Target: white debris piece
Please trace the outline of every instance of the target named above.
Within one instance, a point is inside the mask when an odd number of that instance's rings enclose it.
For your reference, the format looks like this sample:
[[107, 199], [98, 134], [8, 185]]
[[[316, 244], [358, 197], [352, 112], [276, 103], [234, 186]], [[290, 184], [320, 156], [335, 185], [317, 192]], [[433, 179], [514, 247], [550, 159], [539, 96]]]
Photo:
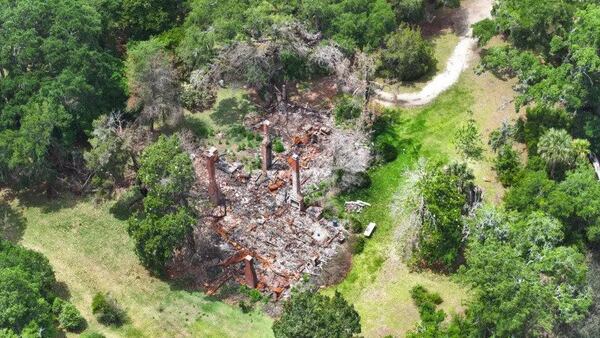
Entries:
[[346, 211], [351, 212], [355, 212], [359, 213], [360, 212], [366, 207], [370, 207], [372, 205], [368, 203], [360, 200], [356, 200], [358, 201], [346, 201], [345, 203], [345, 207]]
[[600, 180], [600, 162], [595, 154], [591, 153], [593, 154], [590, 154], [590, 157], [592, 161], [593, 167], [597, 175], [599, 180]]
[[372, 234], [376, 226], [376, 223], [370, 222], [372, 223], [369, 223], [365, 231], [364, 232], [364, 236], [366, 237], [370, 237]]

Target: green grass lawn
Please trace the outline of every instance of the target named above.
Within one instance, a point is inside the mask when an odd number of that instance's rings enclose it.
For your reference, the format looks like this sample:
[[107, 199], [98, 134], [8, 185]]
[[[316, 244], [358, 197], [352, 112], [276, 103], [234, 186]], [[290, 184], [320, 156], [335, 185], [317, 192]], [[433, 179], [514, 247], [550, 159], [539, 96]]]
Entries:
[[[126, 232], [126, 224], [112, 216], [109, 211], [110, 204], [96, 204], [91, 201], [65, 197], [49, 202], [46, 198], [28, 196], [11, 202], [14, 211], [20, 214], [25, 223], [20, 242], [27, 247], [41, 252], [47, 256], [56, 273], [58, 281], [64, 286], [72, 301], [83, 313], [91, 330], [101, 332], [109, 337], [272, 337], [270, 326], [272, 322], [270, 318], [258, 312], [244, 314], [236, 307], [211, 299], [200, 292], [191, 292], [178, 289], [165, 282], [150, 276], [139, 263], [133, 249], [133, 244]], [[126, 310], [131, 321], [120, 329], [103, 326], [96, 321], [91, 313], [91, 299], [96, 292], [110, 292]]]
[[224, 154], [230, 161], [240, 161], [248, 167], [256, 167], [259, 163], [256, 159], [256, 150], [261, 143], [257, 137], [258, 133], [250, 129], [243, 127], [244, 117], [253, 114], [261, 113], [248, 98], [246, 90], [239, 88], [222, 88], [218, 90], [216, 101], [214, 107], [205, 111], [196, 113], [186, 112], [183, 127], [190, 129], [198, 136], [202, 137], [207, 146], [213, 146], [217, 148], [220, 154]]
[[[360, 199], [373, 204], [358, 217], [363, 223], [376, 222], [378, 226], [372, 238], [368, 240], [364, 252], [354, 257], [351, 271], [342, 283], [326, 291], [330, 293], [334, 289], [338, 290], [355, 305], [361, 316], [363, 332], [366, 337], [380, 337], [386, 335], [402, 336], [409, 330], [413, 329], [419, 320], [419, 315], [408, 291], [418, 283], [432, 291], [439, 292], [445, 302], [441, 306], [448, 314], [462, 311], [462, 303], [467, 297], [466, 290], [446, 276], [425, 272], [411, 272], [401, 258], [399, 252], [404, 244], [397, 240], [395, 233], [403, 219], [391, 211], [394, 205], [394, 201], [404, 193], [404, 174], [415, 166], [418, 159], [423, 157], [430, 161], [446, 161], [457, 158], [452, 141], [456, 130], [469, 116], [468, 111], [477, 107], [480, 100], [485, 99], [474, 94], [474, 85], [475, 75], [466, 73], [453, 88], [443, 94], [431, 104], [422, 108], [398, 110], [398, 120], [393, 128], [403, 151], [395, 161], [371, 170], [372, 186], [368, 189], [344, 198], [348, 200]], [[481, 167], [487, 164], [475, 163], [474, 167]], [[476, 118], [483, 118], [480, 112]]]

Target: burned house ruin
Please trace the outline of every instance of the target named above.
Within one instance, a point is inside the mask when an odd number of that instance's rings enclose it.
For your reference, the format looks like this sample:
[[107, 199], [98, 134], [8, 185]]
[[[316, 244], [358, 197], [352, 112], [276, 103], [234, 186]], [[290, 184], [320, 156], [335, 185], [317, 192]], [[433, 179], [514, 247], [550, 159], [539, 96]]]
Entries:
[[[197, 144], [186, 148], [192, 155], [197, 178], [192, 194], [196, 209], [201, 216], [194, 234], [196, 247], [187, 252], [190, 259], [179, 259], [180, 266], [171, 269], [174, 274], [178, 271], [193, 274], [193, 279], [209, 294], [214, 294], [225, 284], [230, 282], [246, 285], [278, 299], [305, 276], [319, 276], [324, 272], [323, 268], [340, 252], [349, 234], [339, 222], [322, 218], [323, 206], [306, 200], [306, 196], [316, 187], [335, 180], [336, 173], [342, 171], [350, 174], [367, 171], [371, 160], [369, 136], [359, 130], [337, 128], [331, 115], [331, 109], [314, 109], [307, 105], [294, 102], [293, 93], [289, 93], [290, 100], [281, 102], [269, 113], [245, 117], [244, 125], [263, 137], [255, 151], [260, 160], [258, 169], [250, 170], [226, 155], [227, 149], [209, 149]], [[202, 255], [208, 237], [218, 253]], [[278, 153], [273, 151], [273, 141], [275, 137], [285, 145], [285, 151]]]

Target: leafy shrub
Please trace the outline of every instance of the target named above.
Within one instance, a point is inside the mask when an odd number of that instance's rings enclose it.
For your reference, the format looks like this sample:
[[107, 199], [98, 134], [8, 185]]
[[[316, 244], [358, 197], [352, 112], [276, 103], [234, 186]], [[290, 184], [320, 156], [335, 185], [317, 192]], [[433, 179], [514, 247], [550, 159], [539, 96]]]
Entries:
[[563, 109], [547, 107], [540, 105], [538, 106], [526, 108], [526, 118], [523, 122], [523, 126], [524, 140], [527, 145], [530, 154], [537, 154], [537, 146], [541, 137], [550, 129], [564, 129], [569, 130], [573, 122], [573, 116]]
[[241, 285], [239, 289], [239, 292], [244, 295], [248, 297], [252, 303], [256, 303], [257, 302], [265, 299], [268, 300], [268, 297], [263, 297], [263, 296], [259, 290], [251, 288], [245, 285]]
[[366, 242], [366, 241], [365, 237], [361, 236], [357, 236], [354, 243], [353, 244], [353, 253], [355, 254], [359, 254], [363, 252]]
[[211, 108], [215, 104], [216, 98], [216, 94], [214, 90], [206, 88], [207, 89], [196, 89], [193, 85], [189, 84], [182, 84], [182, 91], [180, 97], [183, 107], [187, 109], [192, 112], [201, 112]]
[[441, 297], [438, 293], [431, 293], [427, 291], [422, 285], [417, 285], [410, 290], [411, 296], [415, 302], [419, 307], [426, 303], [431, 303], [435, 305], [440, 305], [443, 301]]
[[77, 332], [82, 330], [86, 327], [86, 322], [77, 308], [72, 304], [68, 302], [64, 302], [60, 313], [58, 317], [59, 322], [61, 327], [68, 331], [73, 332]]
[[[155, 274], [160, 275], [164, 272], [164, 268], [167, 262], [172, 258], [174, 250], [180, 246], [186, 237], [192, 230], [192, 226], [196, 223], [196, 219], [190, 208], [180, 206], [177, 210], [160, 215], [156, 215], [151, 213], [146, 213], [143, 218], [139, 216], [130, 218], [128, 222], [128, 233], [135, 242], [136, 253], [143, 265], [151, 270]], [[152, 195], [148, 195], [145, 200], [146, 207], [146, 211], [161, 209], [160, 205], [165, 204], [169, 204], [169, 200], [163, 200]], [[159, 205], [157, 208], [151, 205]]]
[[98, 293], [93, 297], [92, 304], [92, 312], [96, 317], [99, 322], [105, 325], [109, 325], [120, 326], [125, 322], [125, 314], [123, 310], [119, 307], [115, 300], [111, 298], [107, 295], [102, 293]]
[[416, 23], [423, 19], [425, 12], [425, 0], [390, 0], [389, 2], [391, 3], [395, 13], [398, 21]]
[[433, 70], [436, 65], [432, 44], [423, 38], [419, 29], [414, 29], [402, 24], [396, 32], [389, 35], [386, 41], [386, 48], [382, 51], [380, 72], [385, 76], [395, 78], [401, 81], [410, 81], [420, 78]]
[[252, 305], [245, 303], [247, 302], [241, 301], [240, 301], [238, 305], [239, 305], [240, 309], [242, 312], [243, 313], [248, 313], [252, 311]]
[[9, 329], [3, 328], [5, 329], [0, 329], [0, 338], [19, 338], [19, 336], [13, 331]]
[[419, 267], [426, 267], [438, 270], [450, 270], [455, 267], [455, 263], [461, 254], [463, 222], [462, 215], [467, 200], [466, 195], [467, 187], [472, 186], [474, 177], [465, 165], [452, 165], [445, 168], [438, 166], [428, 169], [426, 173], [418, 182], [417, 187], [425, 209], [422, 225], [419, 231], [419, 246], [413, 257], [414, 263]]
[[252, 131], [248, 129], [243, 125], [239, 123], [234, 123], [227, 129], [226, 135], [233, 140], [237, 141], [246, 140], [253, 143], [253, 147], [256, 147], [258, 145], [255, 141], [261, 141], [262, 137], [261, 135]]
[[342, 95], [338, 100], [336, 105], [334, 109], [334, 114], [335, 118], [338, 123], [343, 123], [357, 118], [361, 115], [362, 111], [361, 107], [352, 96], [348, 95]]
[[454, 143], [456, 147], [458, 152], [462, 154], [465, 158], [478, 159], [482, 157], [484, 148], [481, 141], [482, 137], [477, 126], [476, 121], [471, 117], [465, 124], [458, 129], [455, 135]]
[[515, 183], [520, 169], [520, 164], [519, 157], [516, 151], [512, 149], [511, 145], [504, 145], [500, 150], [494, 162], [494, 168], [497, 173], [499, 181], [501, 182], [503, 186], [508, 187]]
[[45, 330], [45, 336], [52, 337], [55, 331], [54, 322], [55, 317], [52, 311], [53, 291], [56, 282], [54, 273], [46, 257], [37, 252], [31, 251], [21, 246], [13, 244], [0, 238], [0, 327], [5, 328], [23, 337], [36, 336], [40, 327]]
[[447, 336], [441, 333], [441, 324], [444, 320], [446, 316], [445, 312], [442, 310], [436, 310], [437, 305], [442, 304], [442, 299], [440, 295], [436, 293], [430, 293], [422, 285], [417, 285], [410, 290], [411, 297], [418, 308], [421, 320], [421, 322], [418, 329], [408, 334], [408, 337], [412, 338], [421, 337], [418, 333], [423, 332], [430, 333], [426, 336], [436, 337], [437, 336]]
[[277, 153], [282, 153], [285, 151], [285, 147], [281, 139], [278, 138], [274, 140], [272, 145], [273, 147], [273, 151]]
[[496, 23], [494, 20], [488, 18], [478, 22], [472, 26], [473, 30], [473, 34], [478, 40], [479, 45], [482, 46], [486, 44], [493, 37], [497, 34], [497, 30]]
[[355, 311], [354, 306], [350, 304], [336, 291], [334, 296], [331, 298], [320, 293], [311, 291], [299, 292], [294, 291], [289, 299], [283, 306], [283, 312], [281, 317], [275, 321], [272, 327], [274, 336], [278, 338], [289, 337], [353, 337], [361, 331], [359, 314]]
[[586, 230], [586, 236], [588, 241], [593, 244], [596, 245], [600, 244], [600, 225], [591, 225], [593, 226], [589, 226]]
[[55, 316], [59, 316], [62, 310], [65, 301], [57, 297], [56, 297], [53, 302], [52, 307], [52, 311]]

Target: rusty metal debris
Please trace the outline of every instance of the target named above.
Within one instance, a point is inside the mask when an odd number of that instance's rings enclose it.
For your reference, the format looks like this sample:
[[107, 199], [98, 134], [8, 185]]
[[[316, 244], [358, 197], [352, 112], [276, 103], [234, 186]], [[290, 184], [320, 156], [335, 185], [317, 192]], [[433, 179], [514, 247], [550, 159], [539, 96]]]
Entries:
[[[218, 239], [214, 245], [219, 251], [219, 259], [195, 259], [189, 266], [194, 265], [193, 270], [204, 276], [202, 284], [208, 294], [215, 294], [221, 286], [232, 280], [260, 290], [276, 299], [283, 295], [306, 274], [314, 276], [320, 275], [325, 264], [334, 257], [348, 236], [347, 232], [339, 223], [323, 219], [323, 205], [305, 205], [304, 194], [308, 186], [315, 186], [333, 179], [336, 170], [364, 170], [369, 166], [370, 156], [368, 137], [356, 131], [339, 129], [335, 127], [330, 113], [311, 109], [307, 106], [288, 103], [284, 112], [278, 111], [262, 116], [248, 117], [245, 124], [262, 132], [264, 137], [256, 155], [261, 157], [261, 169], [250, 171], [236, 163], [230, 163], [213, 148], [206, 152], [200, 147], [185, 147], [191, 153], [198, 180], [192, 193], [196, 208], [201, 216], [196, 233], [196, 244], [208, 235], [199, 229], [210, 229]], [[283, 140], [286, 150], [282, 153], [272, 153], [271, 135]], [[354, 208], [363, 208], [369, 204], [359, 201], [345, 205]], [[227, 212], [216, 212], [216, 207], [224, 205]], [[203, 249], [197, 247], [190, 250], [190, 255]], [[207, 275], [199, 271], [214, 271]]]

